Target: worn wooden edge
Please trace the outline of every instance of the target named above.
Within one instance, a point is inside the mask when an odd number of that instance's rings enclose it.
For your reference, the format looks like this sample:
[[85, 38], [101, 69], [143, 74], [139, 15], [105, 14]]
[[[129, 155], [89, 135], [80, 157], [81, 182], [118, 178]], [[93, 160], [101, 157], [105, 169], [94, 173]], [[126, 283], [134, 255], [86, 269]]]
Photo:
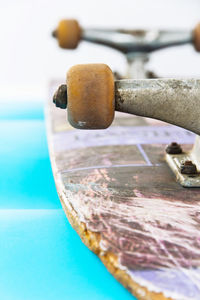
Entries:
[[[128, 275], [126, 271], [121, 269], [117, 257], [114, 253], [110, 252], [105, 252], [101, 249], [100, 245], [101, 237], [100, 233], [93, 232], [87, 229], [86, 223], [80, 221], [76, 212], [70, 204], [64, 192], [65, 188], [63, 182], [58, 174], [55, 159], [53, 148], [52, 134], [51, 127], [51, 119], [50, 112], [47, 106], [45, 109], [46, 128], [47, 134], [48, 146], [50, 157], [51, 165], [56, 186], [58, 195], [62, 206], [67, 218], [69, 222], [73, 228], [78, 234], [84, 244], [93, 252], [97, 255], [110, 273], [133, 295], [139, 300], [173, 300], [172, 298], [166, 297], [163, 293], [159, 292], [159, 293], [148, 290], [146, 287], [139, 284], [132, 279], [130, 275]], [[68, 205], [70, 208], [69, 210]]]
[[[132, 279], [124, 270], [120, 269], [116, 255], [111, 252], [102, 252], [100, 247], [100, 243], [101, 237], [99, 233], [92, 232], [88, 230], [85, 223], [79, 221], [75, 211], [73, 209], [70, 211], [65, 204], [66, 197], [64, 201], [64, 196], [60, 195], [59, 196], [62, 206], [69, 221], [71, 225], [79, 235], [83, 243], [92, 251], [97, 255], [112, 275], [127, 289], [135, 296], [140, 300], [145, 300], [149, 299], [156, 300], [172, 300], [172, 298], [167, 298], [161, 293], [157, 293], [149, 291], [146, 287], [140, 285], [134, 281]], [[58, 188], [59, 191], [59, 187]]]

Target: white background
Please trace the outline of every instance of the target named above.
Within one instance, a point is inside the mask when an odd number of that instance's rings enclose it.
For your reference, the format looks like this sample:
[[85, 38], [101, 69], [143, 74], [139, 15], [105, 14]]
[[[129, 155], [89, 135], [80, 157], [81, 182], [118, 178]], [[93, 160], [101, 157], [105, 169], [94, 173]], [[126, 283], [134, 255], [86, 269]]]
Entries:
[[[72, 51], [59, 49], [55, 41], [51, 36], [51, 32], [56, 26], [58, 22], [61, 18], [77, 18], [82, 26], [104, 27], [139, 28], [182, 29], [192, 29], [200, 20], [200, 0], [125, 0], [121, 1], [113, 0], [103, 0], [99, 1], [91, 0], [59, 0], [55, 1], [45, 0], [0, 0], [0, 99], [4, 100], [7, 99], [30, 99], [43, 100], [47, 95], [47, 87], [49, 80], [57, 78], [65, 78], [66, 71], [71, 66], [78, 63], [99, 62], [107, 63], [114, 70], [122, 71], [125, 66], [125, 60], [123, 56], [117, 52], [108, 48], [82, 42], [76, 51]], [[200, 54], [196, 53], [191, 45], [181, 47], [173, 48], [156, 52], [152, 55], [149, 67], [160, 75], [167, 77], [173, 76], [200, 76]]]

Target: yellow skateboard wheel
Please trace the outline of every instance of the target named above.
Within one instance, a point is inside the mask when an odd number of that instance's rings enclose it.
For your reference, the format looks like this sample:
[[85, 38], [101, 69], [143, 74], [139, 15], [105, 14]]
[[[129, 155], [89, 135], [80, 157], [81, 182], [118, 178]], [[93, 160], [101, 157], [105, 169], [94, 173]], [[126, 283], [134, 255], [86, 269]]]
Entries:
[[194, 44], [196, 51], [200, 52], [200, 23], [198, 23], [194, 30]]
[[67, 19], [69, 20], [62, 20], [60, 21], [57, 29], [56, 30], [56, 37], [61, 48], [70, 49], [74, 49], [77, 47], [81, 37], [81, 29], [78, 22], [76, 20], [72, 19]]
[[107, 65], [103, 64], [84, 64], [74, 66], [68, 71], [67, 76], [68, 119], [71, 125], [76, 128], [81, 129], [104, 129], [110, 126], [114, 118], [114, 79], [113, 74], [111, 70]]

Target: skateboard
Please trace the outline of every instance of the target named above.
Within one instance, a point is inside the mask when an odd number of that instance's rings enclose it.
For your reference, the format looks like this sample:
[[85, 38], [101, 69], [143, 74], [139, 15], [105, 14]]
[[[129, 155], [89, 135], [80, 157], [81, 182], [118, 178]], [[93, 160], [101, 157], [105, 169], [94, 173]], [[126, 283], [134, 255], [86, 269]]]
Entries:
[[99, 43], [118, 49], [127, 56], [128, 70], [123, 80], [115, 79], [113, 73], [106, 64], [76, 65], [67, 72], [67, 83], [60, 86], [54, 95], [53, 100], [49, 101], [47, 111], [47, 122], [49, 149], [56, 186], [64, 210], [70, 222], [83, 241], [101, 260], [117, 280], [139, 299], [200, 299], [200, 185], [200, 141], [198, 136], [200, 132], [200, 79], [167, 79], [155, 78], [144, 68], [150, 52], [166, 47], [192, 43], [196, 50], [200, 51], [200, 24], [194, 30], [186, 32], [158, 32], [142, 31], [82, 29], [76, 20], [65, 20], [60, 22], [57, 30], [52, 35], [57, 38], [61, 47], [75, 49], [81, 39]]

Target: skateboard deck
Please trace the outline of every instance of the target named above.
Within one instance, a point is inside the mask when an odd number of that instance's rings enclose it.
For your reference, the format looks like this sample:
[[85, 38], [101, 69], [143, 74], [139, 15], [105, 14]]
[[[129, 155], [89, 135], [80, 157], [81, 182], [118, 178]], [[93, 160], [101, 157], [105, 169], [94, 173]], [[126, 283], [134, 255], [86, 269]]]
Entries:
[[[190, 149], [194, 141], [194, 134], [178, 127], [150, 119], [138, 117], [117, 112], [112, 127], [105, 130], [80, 130], [74, 129], [68, 124], [66, 111], [54, 107], [50, 96], [46, 114], [49, 148], [53, 172], [58, 193], [65, 212], [71, 224], [78, 233], [83, 241], [92, 251], [96, 253], [107, 268], [129, 291], [139, 299], [200, 299], [200, 188], [188, 189], [184, 188], [177, 183], [173, 174], [164, 159], [166, 144], [175, 141], [182, 144], [184, 150]], [[52, 83], [52, 92], [55, 88]]]

